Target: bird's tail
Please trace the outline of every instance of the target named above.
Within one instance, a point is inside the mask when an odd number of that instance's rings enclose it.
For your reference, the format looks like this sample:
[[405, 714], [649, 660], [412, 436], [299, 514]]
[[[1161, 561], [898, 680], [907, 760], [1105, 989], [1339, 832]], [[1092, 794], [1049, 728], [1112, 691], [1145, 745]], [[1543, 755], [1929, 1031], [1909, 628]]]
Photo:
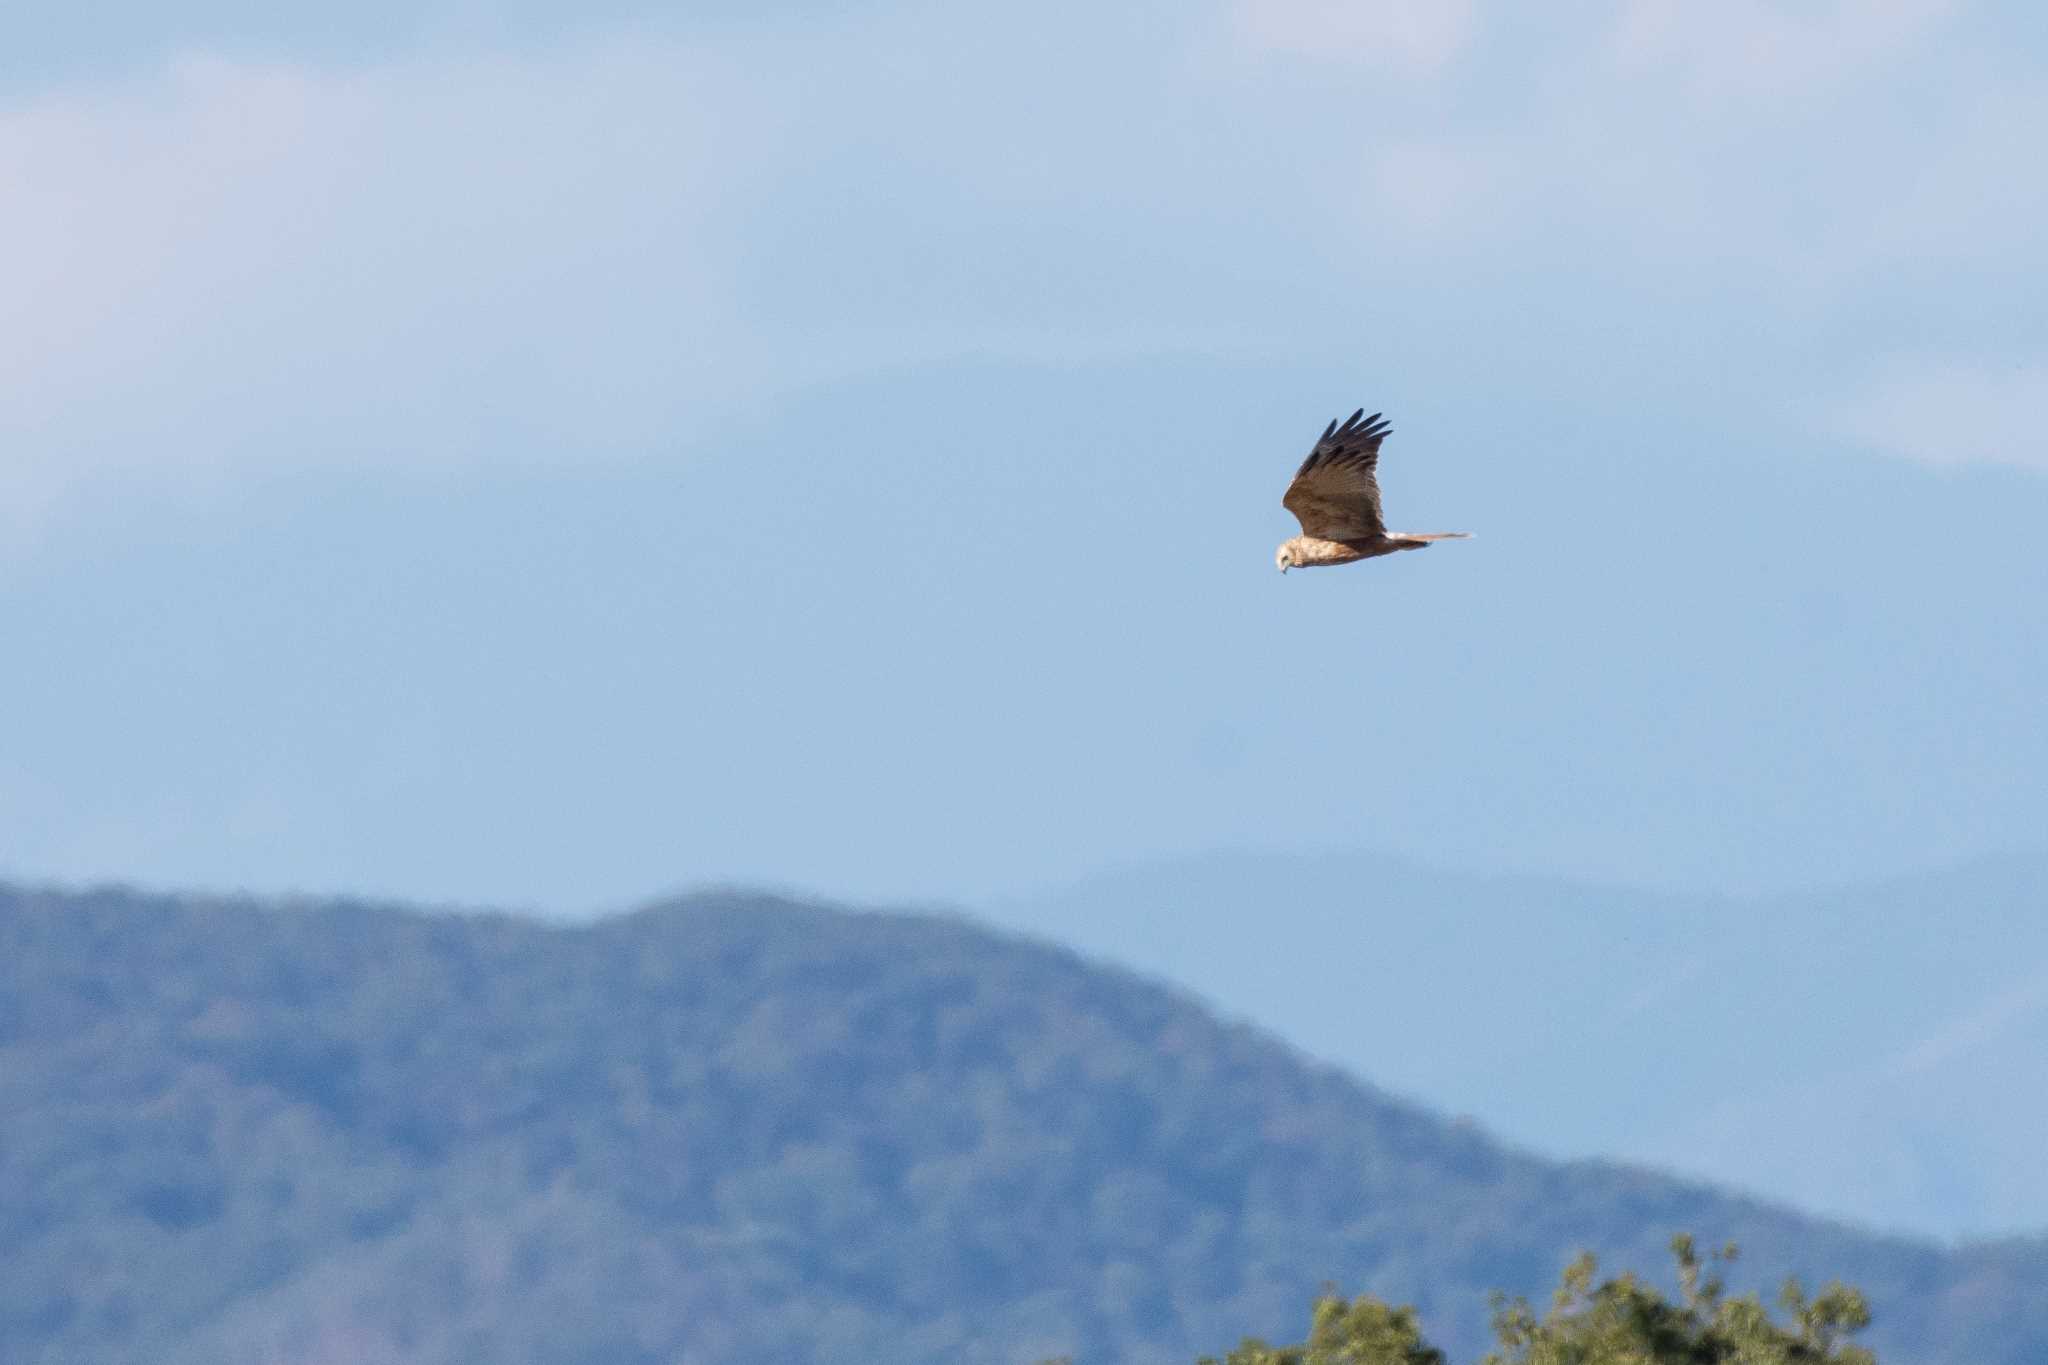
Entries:
[[1449, 533], [1390, 533], [1389, 539], [1402, 543], [1404, 547], [1420, 548], [1428, 543], [1445, 540], [1471, 538], [1471, 533], [1461, 532]]

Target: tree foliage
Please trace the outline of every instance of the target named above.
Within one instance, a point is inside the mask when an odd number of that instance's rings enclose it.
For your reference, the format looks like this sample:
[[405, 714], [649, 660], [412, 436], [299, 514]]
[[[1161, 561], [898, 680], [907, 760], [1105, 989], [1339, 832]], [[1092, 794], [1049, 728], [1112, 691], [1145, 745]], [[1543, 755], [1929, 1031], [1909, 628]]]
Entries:
[[[1597, 1284], [1597, 1258], [1584, 1253], [1567, 1266], [1548, 1312], [1536, 1313], [1526, 1298], [1495, 1295], [1494, 1328], [1499, 1346], [1482, 1365], [1876, 1365], [1876, 1356], [1847, 1339], [1870, 1325], [1869, 1307], [1858, 1291], [1833, 1283], [1811, 1298], [1795, 1279], [1786, 1281], [1778, 1298], [1788, 1320], [1780, 1325], [1755, 1294], [1729, 1295], [1721, 1269], [1737, 1260], [1736, 1246], [1728, 1244], [1702, 1263], [1691, 1237], [1680, 1233], [1672, 1240], [1680, 1290], [1675, 1300], [1631, 1272]], [[1412, 1307], [1389, 1305], [1369, 1295], [1350, 1301], [1328, 1294], [1317, 1301], [1307, 1342], [1282, 1348], [1249, 1339], [1224, 1358], [1203, 1357], [1197, 1365], [1444, 1365], [1445, 1355], [1424, 1340]]]
[[1875, 1365], [1875, 1355], [1847, 1339], [1870, 1325], [1870, 1310], [1861, 1292], [1832, 1282], [1818, 1296], [1809, 1297], [1795, 1278], [1785, 1281], [1778, 1300], [1790, 1321], [1779, 1325], [1756, 1293], [1730, 1296], [1718, 1267], [1734, 1263], [1738, 1248], [1728, 1243], [1703, 1265], [1691, 1237], [1680, 1234], [1672, 1242], [1681, 1289], [1675, 1302], [1631, 1272], [1595, 1285], [1598, 1261], [1588, 1253], [1568, 1266], [1548, 1312], [1538, 1316], [1526, 1299], [1498, 1297], [1493, 1325], [1502, 1348], [1486, 1357], [1485, 1365]]
[[1199, 1365], [1444, 1365], [1444, 1354], [1423, 1341], [1412, 1306], [1393, 1307], [1366, 1295], [1349, 1302], [1338, 1296], [1326, 1296], [1316, 1301], [1309, 1338], [1303, 1345], [1275, 1348], [1257, 1340], [1248, 1340], [1220, 1361], [1205, 1356]]

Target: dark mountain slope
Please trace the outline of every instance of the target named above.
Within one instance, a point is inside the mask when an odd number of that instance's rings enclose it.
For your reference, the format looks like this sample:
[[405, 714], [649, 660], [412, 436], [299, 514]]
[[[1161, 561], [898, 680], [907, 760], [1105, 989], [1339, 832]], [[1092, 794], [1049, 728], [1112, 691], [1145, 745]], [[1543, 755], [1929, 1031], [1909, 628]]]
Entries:
[[2029, 1242], [1952, 1253], [1850, 1231], [1635, 1170], [1538, 1162], [1391, 1100], [1155, 985], [953, 921], [843, 913], [738, 895], [696, 898], [579, 929], [330, 903], [282, 908], [137, 896], [0, 892], [0, 1336], [8, 1362], [468, 1361], [1020, 1361], [1067, 1351], [1084, 1361], [1182, 1361], [1247, 1332], [1290, 1334], [1323, 1281], [1420, 1303], [1432, 1334], [1469, 1357], [1483, 1334], [1486, 1287], [1541, 1292], [1578, 1245], [1655, 1266], [1673, 1229], [1744, 1242], [1754, 1274], [1843, 1275], [1873, 1294], [1887, 1361], [1994, 1365], [2048, 1357], [2047, 1247]]

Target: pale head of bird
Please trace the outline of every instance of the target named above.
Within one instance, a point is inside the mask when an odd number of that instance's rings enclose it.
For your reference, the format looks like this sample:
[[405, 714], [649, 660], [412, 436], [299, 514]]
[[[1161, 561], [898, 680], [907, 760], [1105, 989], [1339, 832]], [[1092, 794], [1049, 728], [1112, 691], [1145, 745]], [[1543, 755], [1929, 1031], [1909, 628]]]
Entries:
[[1299, 566], [1302, 562], [1296, 550], [1295, 542], [1291, 539], [1279, 545], [1276, 554], [1276, 566], [1283, 575], [1291, 568]]

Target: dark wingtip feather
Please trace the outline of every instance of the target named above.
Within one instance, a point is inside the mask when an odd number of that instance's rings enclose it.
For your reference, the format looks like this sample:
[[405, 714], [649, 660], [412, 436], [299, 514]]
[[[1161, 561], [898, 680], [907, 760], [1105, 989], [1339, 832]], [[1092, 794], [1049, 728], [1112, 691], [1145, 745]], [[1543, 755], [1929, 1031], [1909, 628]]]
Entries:
[[1369, 464], [1376, 456], [1378, 443], [1391, 431], [1391, 426], [1385, 422], [1383, 413], [1375, 412], [1368, 417], [1361, 406], [1340, 423], [1334, 419], [1329, 423], [1297, 471], [1297, 478], [1317, 469], [1332, 465]]

